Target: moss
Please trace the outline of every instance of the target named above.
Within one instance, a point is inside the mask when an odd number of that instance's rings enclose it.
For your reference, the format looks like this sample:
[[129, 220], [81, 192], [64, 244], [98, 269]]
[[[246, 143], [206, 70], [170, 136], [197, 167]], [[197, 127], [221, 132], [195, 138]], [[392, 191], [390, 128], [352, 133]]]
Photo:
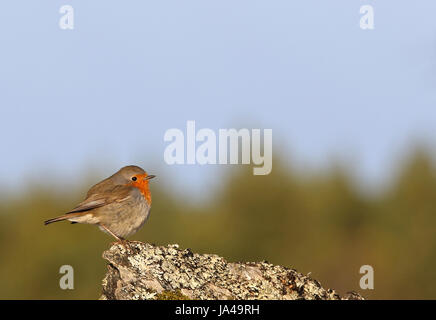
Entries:
[[155, 298], [157, 300], [192, 300], [187, 296], [182, 294], [180, 290], [170, 291], [171, 290], [166, 290], [161, 293], [156, 295]]

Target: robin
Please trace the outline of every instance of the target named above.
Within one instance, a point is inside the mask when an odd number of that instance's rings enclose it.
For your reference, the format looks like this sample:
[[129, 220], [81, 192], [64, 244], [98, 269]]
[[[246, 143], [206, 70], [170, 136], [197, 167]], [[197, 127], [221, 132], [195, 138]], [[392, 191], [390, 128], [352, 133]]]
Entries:
[[117, 172], [108, 178], [91, 187], [87, 194], [86, 199], [73, 209], [64, 215], [45, 221], [45, 225], [55, 222], [66, 220], [71, 221], [71, 223], [82, 223], [96, 225], [103, 231], [111, 235], [121, 242], [127, 237], [138, 231], [143, 225], [149, 216], [151, 205], [151, 194], [149, 188], [149, 180], [155, 177], [154, 175], [148, 175], [141, 167], [131, 165], [122, 168]]

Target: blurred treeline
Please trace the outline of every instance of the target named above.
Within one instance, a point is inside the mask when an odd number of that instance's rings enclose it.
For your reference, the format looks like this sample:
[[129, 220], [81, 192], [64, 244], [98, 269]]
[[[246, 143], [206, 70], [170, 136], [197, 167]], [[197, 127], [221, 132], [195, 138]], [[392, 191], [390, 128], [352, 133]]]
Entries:
[[[370, 299], [385, 298], [436, 298], [436, 171], [431, 153], [420, 149], [409, 153], [407, 160], [397, 163], [398, 169], [388, 186], [374, 195], [369, 195], [356, 186], [349, 168], [340, 164], [309, 174], [300, 174], [276, 155], [272, 173], [267, 176], [253, 176], [251, 166], [237, 166], [218, 178], [209, 202], [194, 205], [188, 200], [194, 198], [190, 194], [176, 195], [165, 187], [165, 181], [154, 180], [152, 185], [153, 207], [149, 222], [132, 239], [159, 244], [178, 243], [183, 248], [189, 247], [198, 252], [219, 254], [231, 261], [254, 260], [267, 260], [272, 263], [289, 266], [303, 273], [309, 273], [326, 287], [336, 288], [341, 294], [354, 289]], [[91, 185], [104, 177], [88, 177], [83, 186], [74, 190], [55, 190], [43, 185], [35, 185], [19, 194], [10, 195], [2, 194], [0, 209], [0, 299], [48, 299], [94, 299], [100, 297], [101, 281], [107, 269], [101, 255], [113, 240], [93, 226], [71, 224], [64, 222], [44, 227], [42, 221], [69, 210], [80, 200]], [[75, 290], [60, 290], [59, 285], [59, 267], [65, 264], [73, 265], [75, 272]], [[368, 264], [375, 269], [375, 289], [363, 291], [359, 287], [359, 267]]]

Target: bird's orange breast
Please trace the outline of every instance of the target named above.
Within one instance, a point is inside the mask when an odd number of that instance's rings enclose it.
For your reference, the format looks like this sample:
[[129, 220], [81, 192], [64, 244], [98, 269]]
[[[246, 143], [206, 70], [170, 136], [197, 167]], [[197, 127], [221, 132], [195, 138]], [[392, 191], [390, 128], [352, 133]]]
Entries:
[[[140, 178], [136, 180], [138, 181], [131, 182], [131, 185], [139, 189], [142, 194], [146, 200], [149, 205], [151, 205], [152, 201], [151, 194], [149, 187], [149, 181], [144, 179], [143, 177]], [[146, 174], [145, 174], [144, 177], [148, 175]]]

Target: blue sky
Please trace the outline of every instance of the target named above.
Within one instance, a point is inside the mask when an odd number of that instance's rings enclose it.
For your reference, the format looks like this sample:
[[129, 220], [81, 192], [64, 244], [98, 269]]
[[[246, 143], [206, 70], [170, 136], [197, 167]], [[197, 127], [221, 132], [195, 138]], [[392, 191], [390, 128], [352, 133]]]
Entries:
[[[0, 143], [1, 149], [0, 184], [9, 188], [19, 185], [29, 176], [41, 177], [49, 171], [55, 176], [66, 176], [70, 182], [91, 166], [98, 166], [106, 174], [125, 164], [136, 163], [161, 173], [179, 185], [183, 184], [198, 190], [213, 184], [215, 166], [166, 166], [163, 160], [165, 130], [172, 128], [184, 129], [187, 120], [195, 120], [198, 128], [207, 127], [213, 129], [236, 127], [273, 128], [274, 152], [290, 156], [289, 161], [323, 167], [334, 155], [342, 155], [353, 161], [363, 181], [377, 181], [391, 171], [393, 162], [414, 139], [421, 138], [435, 146], [436, 120], [436, 2], [430, 0], [417, 2], [393, 0], [268, 1], [246, 0], [88, 1], [26, 1], [14, 0], [0, 3]], [[373, 5], [375, 12], [375, 30], [359, 29], [359, 7], [365, 4]], [[59, 7], [71, 4], [75, 11], [75, 30], [59, 29]]]

